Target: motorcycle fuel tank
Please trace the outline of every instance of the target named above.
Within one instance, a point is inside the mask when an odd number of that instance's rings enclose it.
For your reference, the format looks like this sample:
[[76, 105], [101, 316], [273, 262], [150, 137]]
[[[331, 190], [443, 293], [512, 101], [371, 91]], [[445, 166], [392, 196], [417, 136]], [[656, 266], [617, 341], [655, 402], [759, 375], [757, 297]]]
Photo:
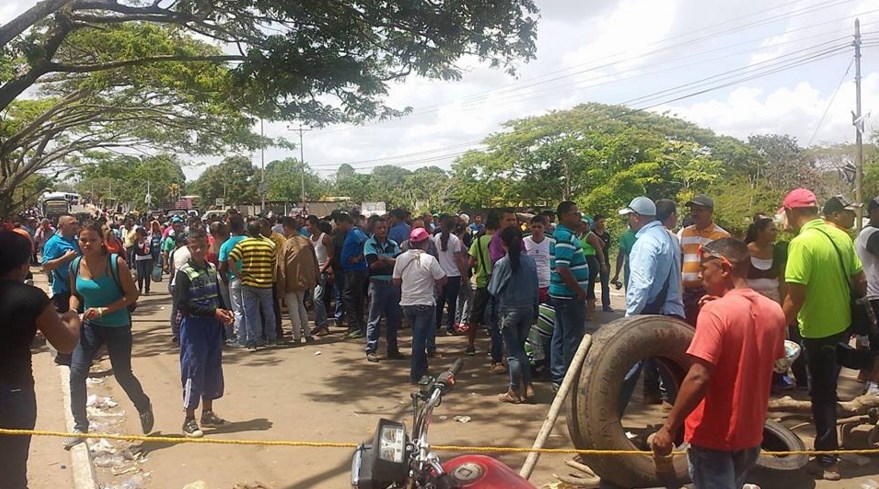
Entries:
[[467, 489], [536, 489], [536, 487], [521, 477], [512, 469], [496, 459], [481, 455], [464, 455], [443, 463], [443, 469], [453, 480], [457, 487]]

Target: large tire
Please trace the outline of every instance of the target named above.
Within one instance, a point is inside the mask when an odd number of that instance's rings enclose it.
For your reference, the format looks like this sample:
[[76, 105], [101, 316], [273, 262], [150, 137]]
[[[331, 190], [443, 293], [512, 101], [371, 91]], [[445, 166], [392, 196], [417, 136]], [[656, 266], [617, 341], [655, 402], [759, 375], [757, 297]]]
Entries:
[[[618, 406], [625, 374], [638, 361], [655, 358], [666, 368], [679, 386], [691, 362], [685, 353], [695, 331], [683, 321], [663, 316], [646, 315], [616, 320], [600, 328], [592, 337], [592, 343], [568, 403], [568, 428], [574, 444], [577, 449], [628, 450], [639, 449], [627, 438], [621, 423], [621, 414]], [[647, 487], [678, 482], [683, 483], [688, 479], [686, 456], [674, 456], [670, 465], [659, 470], [652, 456], [635, 456], [590, 455], [583, 457], [584, 461], [603, 479], [623, 487]]]
[[[806, 451], [805, 443], [792, 431], [781, 424], [771, 420], [766, 420], [764, 427], [764, 434], [761, 449], [769, 451]], [[797, 471], [805, 467], [808, 463], [808, 455], [802, 455], [776, 456], [761, 454], [758, 459], [756, 465], [764, 469], [778, 471]]]

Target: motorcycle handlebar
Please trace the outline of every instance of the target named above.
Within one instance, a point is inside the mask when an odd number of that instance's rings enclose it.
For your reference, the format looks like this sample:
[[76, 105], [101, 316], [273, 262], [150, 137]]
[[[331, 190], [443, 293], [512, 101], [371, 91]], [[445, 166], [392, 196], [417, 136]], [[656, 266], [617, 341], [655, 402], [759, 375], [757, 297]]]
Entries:
[[463, 359], [458, 359], [453, 364], [451, 368], [438, 376], [435, 381], [435, 387], [440, 389], [443, 394], [450, 392], [453, 388], [455, 384], [455, 377], [457, 374], [463, 367]]

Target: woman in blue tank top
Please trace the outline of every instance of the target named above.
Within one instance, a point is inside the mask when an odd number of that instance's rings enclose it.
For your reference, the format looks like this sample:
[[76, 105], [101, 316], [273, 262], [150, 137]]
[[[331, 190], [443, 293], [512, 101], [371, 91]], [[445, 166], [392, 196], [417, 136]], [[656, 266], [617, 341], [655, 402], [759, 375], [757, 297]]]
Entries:
[[[79, 236], [82, 257], [74, 259], [70, 266], [71, 295], [70, 310], [84, 310], [80, 340], [73, 353], [70, 372], [71, 408], [74, 419], [74, 431], [85, 433], [89, 428], [86, 407], [87, 390], [86, 383], [92, 360], [102, 345], [106, 344], [115, 377], [137, 409], [144, 433], [151, 433], [154, 421], [150, 400], [145, 394], [131, 367], [132, 334], [131, 327], [131, 317], [128, 307], [136, 302], [139, 294], [123, 258], [107, 252], [100, 223], [91, 223], [81, 229]], [[69, 449], [85, 439], [72, 437], [65, 440], [65, 448]]]

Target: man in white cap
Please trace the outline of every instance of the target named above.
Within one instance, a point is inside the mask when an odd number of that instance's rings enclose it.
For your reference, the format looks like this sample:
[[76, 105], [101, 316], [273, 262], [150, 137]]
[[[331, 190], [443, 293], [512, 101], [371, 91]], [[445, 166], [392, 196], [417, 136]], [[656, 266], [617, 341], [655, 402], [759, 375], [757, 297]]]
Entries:
[[684, 310], [681, 294], [680, 274], [681, 268], [681, 251], [679, 247], [656, 217], [656, 206], [652, 200], [646, 197], [636, 197], [628, 206], [620, 211], [620, 215], [627, 216], [631, 229], [636, 232], [637, 240], [630, 253], [630, 274], [626, 297], [626, 316], [645, 314], [660, 314], [684, 317]]
[[[626, 292], [626, 317], [648, 314], [659, 314], [684, 318], [684, 309], [681, 293], [681, 250], [677, 242], [664, 226], [657, 218], [657, 209], [655, 203], [647, 197], [635, 197], [627, 207], [618, 212], [627, 217], [629, 226], [636, 234], [636, 240], [629, 255], [630, 270]], [[651, 359], [644, 362], [640, 362], [626, 375], [621, 400], [621, 412], [636, 387], [642, 368], [645, 372], [643, 399], [646, 403], [655, 404], [670, 400], [662, 388], [667, 380], [660, 379], [661, 373], [655, 361]]]

